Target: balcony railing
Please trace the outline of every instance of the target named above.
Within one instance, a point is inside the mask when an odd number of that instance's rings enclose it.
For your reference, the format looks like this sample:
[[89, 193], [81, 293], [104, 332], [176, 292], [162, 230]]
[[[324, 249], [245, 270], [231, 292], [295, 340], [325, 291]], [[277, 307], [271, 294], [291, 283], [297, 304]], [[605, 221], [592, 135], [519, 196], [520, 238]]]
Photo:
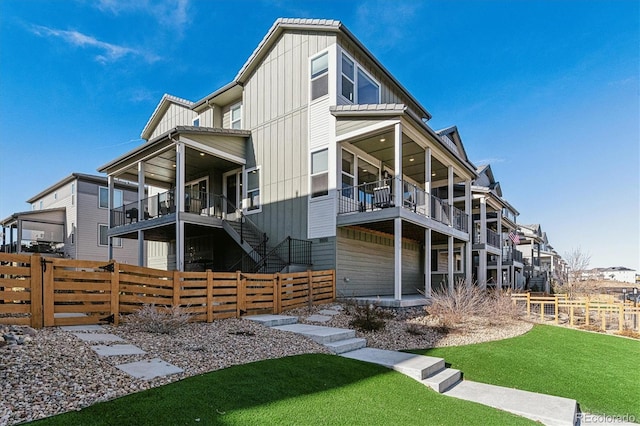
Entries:
[[[486, 244], [493, 247], [500, 248], [501, 246], [501, 239], [500, 235], [491, 229], [486, 229]], [[480, 233], [481, 232], [475, 232], [474, 239], [474, 243], [478, 244], [482, 243], [482, 239]]]
[[[139, 213], [138, 202], [131, 203], [115, 208], [111, 210], [111, 227], [119, 226], [136, 222], [140, 220], [147, 220], [165, 216], [176, 212], [175, 193], [171, 190], [143, 199], [142, 202], [142, 217]], [[185, 203], [184, 212], [193, 213], [205, 216], [222, 218], [224, 209], [226, 204], [223, 196], [204, 192], [187, 192], [185, 195]]]
[[503, 261], [514, 261], [518, 262], [523, 263], [523, 256], [521, 252], [517, 250], [510, 247], [504, 247], [503, 250]]
[[[449, 204], [445, 201], [433, 195], [429, 194], [421, 188], [407, 181], [402, 181], [403, 192], [401, 202], [394, 194], [394, 179], [386, 179], [376, 182], [344, 187], [338, 193], [338, 214], [344, 214], [358, 212], [370, 212], [390, 207], [399, 206], [419, 214], [455, 228], [464, 232], [468, 232], [468, 215], [461, 210]], [[430, 202], [430, 209], [427, 208], [427, 196]]]

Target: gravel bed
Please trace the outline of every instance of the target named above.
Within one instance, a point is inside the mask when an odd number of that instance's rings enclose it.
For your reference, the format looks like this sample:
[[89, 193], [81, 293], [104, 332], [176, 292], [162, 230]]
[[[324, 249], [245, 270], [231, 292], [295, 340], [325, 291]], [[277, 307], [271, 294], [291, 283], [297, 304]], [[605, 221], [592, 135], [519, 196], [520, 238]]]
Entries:
[[[98, 402], [159, 386], [191, 376], [239, 364], [273, 358], [309, 353], [330, 353], [325, 347], [301, 336], [272, 329], [248, 320], [228, 319], [210, 323], [192, 323], [182, 327], [176, 335], [161, 335], [135, 331], [129, 324], [117, 327], [105, 326], [106, 332], [121, 336], [127, 342], [118, 342], [136, 345], [148, 353], [139, 355], [100, 357], [90, 348], [91, 343], [84, 342], [69, 332], [56, 328], [37, 329], [27, 344], [0, 347], [0, 425], [12, 425], [82, 408]], [[157, 357], [181, 368], [185, 372], [146, 381], [134, 378], [114, 367], [119, 364], [149, 359]]]
[[[26, 341], [23, 345], [0, 345], [0, 425], [12, 425], [82, 408], [100, 402], [165, 384], [191, 376], [240, 364], [273, 358], [309, 353], [330, 353], [325, 347], [297, 334], [278, 331], [248, 320], [228, 319], [210, 323], [190, 323], [173, 335], [152, 334], [138, 331], [126, 323], [117, 327], [105, 326], [106, 332], [122, 337], [126, 343], [136, 345], [148, 354], [100, 357], [90, 347], [92, 343], [84, 342], [69, 332], [54, 328], [35, 330], [24, 328]], [[357, 332], [358, 337], [366, 337], [368, 347], [393, 350], [461, 345], [508, 338], [527, 332], [533, 325], [525, 321], [493, 322], [479, 318], [472, 319], [443, 333], [422, 308], [391, 310], [392, 315], [382, 332]], [[299, 316], [299, 322], [352, 329], [353, 307], [338, 305], [326, 305], [289, 311], [284, 314]], [[116, 368], [115, 365], [157, 357], [181, 368], [185, 372], [146, 381], [134, 378]], [[307, 317], [331, 306], [344, 308], [328, 322], [323, 324], [308, 322]]]

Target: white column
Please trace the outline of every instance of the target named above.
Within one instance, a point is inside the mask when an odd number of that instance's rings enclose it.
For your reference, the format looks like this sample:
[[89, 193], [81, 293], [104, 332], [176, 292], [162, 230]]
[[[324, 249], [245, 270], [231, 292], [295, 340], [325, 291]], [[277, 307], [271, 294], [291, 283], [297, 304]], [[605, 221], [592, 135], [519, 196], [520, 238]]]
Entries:
[[184, 271], [185, 244], [184, 227], [184, 222], [182, 218], [185, 206], [185, 196], [184, 192], [185, 186], [185, 148], [184, 143], [177, 142], [176, 147], [176, 185], [175, 189], [176, 219], [176, 269], [180, 271]]
[[[111, 229], [112, 223], [112, 211], [114, 200], [114, 179], [112, 175], [109, 175], [107, 179], [108, 183], [108, 223], [107, 227], [108, 231]], [[108, 259], [109, 261], [113, 259], [113, 249], [112, 240], [109, 236], [108, 241]], [[78, 235], [75, 235], [76, 242], [76, 248], [78, 244]], [[78, 198], [76, 195], [76, 202]], [[76, 192], [79, 190], [76, 188]]]
[[432, 177], [431, 152], [431, 148], [427, 147], [425, 151], [425, 182], [424, 186], [425, 192], [425, 203], [426, 215], [431, 218], [431, 185]]
[[402, 219], [398, 217], [394, 219], [394, 298], [397, 300], [401, 300], [402, 292]]
[[394, 126], [394, 173], [395, 177], [393, 190], [394, 198], [395, 207], [401, 207], [403, 203], [403, 184], [402, 155], [402, 131], [401, 124], [399, 123]]
[[[138, 222], [144, 221], [145, 217], [145, 208], [144, 204], [145, 192], [145, 165], [141, 160], [138, 164], [138, 187], [137, 191], [138, 207]], [[138, 230], [137, 234], [138, 242], [138, 266], [145, 266], [144, 237], [144, 231]]]
[[424, 290], [426, 298], [431, 296], [432, 283], [431, 280], [431, 271], [432, 267], [431, 262], [431, 229], [425, 229], [424, 259], [425, 279], [425, 288]]
[[454, 277], [454, 237], [449, 235], [448, 240], [448, 289], [450, 294], [452, 294], [454, 290], [454, 286], [455, 282]]
[[472, 263], [473, 227], [472, 201], [471, 198], [471, 181], [467, 180], [465, 183], [465, 213], [467, 216], [467, 229], [469, 238], [465, 245], [465, 252], [464, 256], [465, 262], [465, 280], [467, 287], [471, 287], [473, 283], [472, 270]]
[[453, 166], [448, 166], [448, 200], [447, 200], [449, 207], [449, 225], [453, 227], [453, 210], [452, 210], [454, 202], [453, 203], [454, 196], [453, 192], [454, 184], [454, 173]]
[[486, 288], [487, 280], [487, 262], [486, 239], [486, 199], [484, 196], [480, 198], [480, 229], [479, 242], [482, 247], [478, 250], [479, 256], [479, 262], [477, 275], [478, 285], [482, 288]]
[[502, 259], [503, 251], [502, 249], [503, 245], [502, 236], [501, 211], [497, 211], [497, 232], [499, 236], [499, 246], [500, 254], [497, 258], [497, 288], [502, 289], [503, 282], [502, 263]]

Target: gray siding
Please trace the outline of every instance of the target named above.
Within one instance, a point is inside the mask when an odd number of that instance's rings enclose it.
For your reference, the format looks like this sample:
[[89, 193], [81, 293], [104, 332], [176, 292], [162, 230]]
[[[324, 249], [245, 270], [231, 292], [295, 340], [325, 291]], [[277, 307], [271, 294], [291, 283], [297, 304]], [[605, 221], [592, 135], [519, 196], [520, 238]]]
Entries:
[[336, 237], [330, 237], [328, 238], [314, 239], [313, 241], [312, 247], [313, 267], [315, 270], [336, 269]]
[[160, 135], [177, 126], [191, 126], [193, 123], [193, 119], [198, 115], [190, 109], [172, 103], [167, 110], [153, 131], [149, 139], [150, 140]]
[[[337, 239], [336, 285], [339, 297], [374, 296], [392, 296], [394, 292], [394, 246], [393, 237], [370, 233], [350, 228], [339, 228]], [[404, 240], [403, 245], [402, 258], [403, 294], [414, 294], [420, 289], [424, 289], [424, 278], [419, 244]]]
[[224, 152], [228, 153], [241, 158], [245, 158], [246, 154], [246, 141], [244, 138], [224, 136], [219, 135], [212, 138], [211, 136], [192, 134], [187, 134], [186, 138], [203, 144]]

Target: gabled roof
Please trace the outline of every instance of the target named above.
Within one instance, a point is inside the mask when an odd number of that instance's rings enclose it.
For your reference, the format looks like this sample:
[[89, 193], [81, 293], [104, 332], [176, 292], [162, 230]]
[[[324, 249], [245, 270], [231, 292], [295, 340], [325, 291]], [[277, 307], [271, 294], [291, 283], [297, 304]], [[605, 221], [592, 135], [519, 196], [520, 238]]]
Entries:
[[192, 110], [194, 103], [188, 100], [184, 99], [165, 93], [146, 124], [141, 134], [141, 138], [148, 140], [153, 131], [153, 130], [169, 107], [172, 103]]
[[[32, 203], [48, 194], [73, 181], [76, 180], [105, 185], [107, 184], [107, 178], [104, 176], [93, 175], [81, 173], [73, 173], [68, 176], [48, 187], [26, 201], [28, 203]], [[120, 187], [129, 187], [135, 191], [136, 186], [131, 184], [126, 184], [122, 182], [115, 182]]]
[[419, 108], [419, 113], [423, 114], [425, 119], [429, 120], [432, 116], [409, 92], [340, 21], [327, 19], [278, 18], [239, 71], [234, 80], [238, 84], [243, 85], [251, 74], [260, 61], [268, 52], [270, 48], [278, 39], [281, 34], [287, 29], [296, 30], [305, 30], [341, 33], [357, 46], [372, 63], [381, 70], [383, 74], [399, 88], [401, 92]]
[[[62, 213], [66, 212], [66, 207], [59, 207], [55, 208], [38, 210], [33, 210], [13, 213], [12, 215], [5, 218], [0, 221], [0, 225], [5, 226], [9, 226], [15, 224], [19, 217], [23, 217], [21, 218], [32, 216], [51, 216], [57, 213]], [[64, 221], [61, 222], [64, 223]]]
[[475, 168], [477, 167], [469, 160], [463, 145], [461, 137], [456, 125], [447, 128], [436, 131], [435, 133], [441, 137], [441, 140], [444, 136], [443, 143], [447, 146], [447, 139], [453, 142], [458, 151], [459, 155], [466, 161]]

